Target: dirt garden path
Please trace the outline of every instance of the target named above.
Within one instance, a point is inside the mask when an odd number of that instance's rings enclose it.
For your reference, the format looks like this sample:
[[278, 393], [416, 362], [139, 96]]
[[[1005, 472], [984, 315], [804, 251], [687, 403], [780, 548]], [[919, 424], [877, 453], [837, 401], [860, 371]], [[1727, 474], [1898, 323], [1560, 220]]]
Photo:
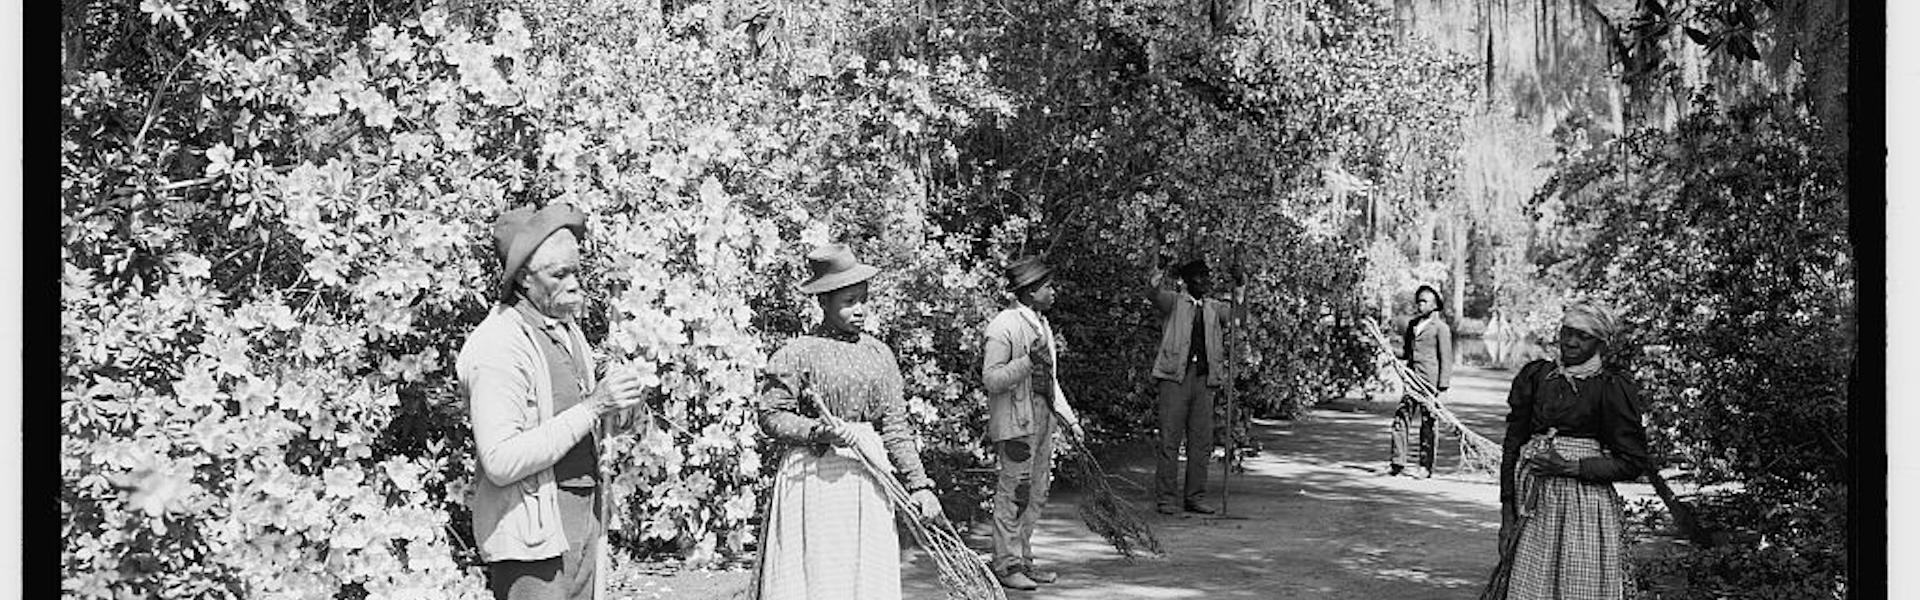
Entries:
[[[1010, 597], [1116, 600], [1202, 598], [1278, 599], [1282, 598], [1447, 600], [1475, 598], [1495, 560], [1499, 512], [1494, 478], [1457, 473], [1459, 444], [1443, 434], [1434, 478], [1385, 477], [1388, 429], [1395, 402], [1352, 397], [1313, 408], [1303, 420], [1255, 421], [1252, 433], [1264, 450], [1245, 461], [1246, 472], [1234, 475], [1227, 508], [1233, 519], [1149, 513], [1167, 556], [1127, 562], [1077, 520], [1072, 489], [1056, 495], [1034, 539], [1036, 562], [1061, 574], [1061, 582], [1035, 592], [1011, 593]], [[1447, 397], [1450, 408], [1473, 429], [1498, 442], [1509, 373], [1462, 368]], [[1146, 486], [1152, 480], [1152, 455], [1144, 450], [1110, 463], [1109, 473]], [[944, 598], [926, 565], [906, 576], [909, 599], [934, 600]], [[1114, 487], [1144, 509], [1153, 506], [1146, 492], [1117, 481]], [[1221, 489], [1216, 465], [1208, 499], [1218, 505]]]
[[[1078, 490], [1056, 490], [1033, 541], [1039, 567], [1060, 572], [1060, 581], [1034, 592], [1010, 592], [1008, 597], [1104, 600], [1209, 598], [1234, 599], [1466, 600], [1475, 598], [1495, 562], [1499, 511], [1494, 478], [1458, 472], [1458, 439], [1442, 433], [1436, 475], [1430, 480], [1383, 476], [1393, 401], [1352, 397], [1316, 407], [1298, 421], [1254, 421], [1253, 436], [1265, 449], [1245, 462], [1247, 472], [1234, 476], [1227, 507], [1234, 519], [1152, 513], [1148, 493], [1118, 479], [1113, 487], [1148, 513], [1167, 556], [1126, 561], [1077, 519]], [[1451, 409], [1470, 427], [1498, 443], [1511, 373], [1465, 367], [1457, 371], [1447, 400]], [[676, 573], [651, 590], [672, 590], [653, 598], [728, 597], [747, 589], [747, 572]], [[902, 579], [909, 600], [946, 600], [929, 560], [909, 551]], [[1128, 455], [1106, 458], [1108, 473], [1142, 486], [1151, 484], [1152, 453], [1144, 445]], [[1627, 498], [1652, 494], [1645, 484], [1627, 484], [1620, 489]], [[1221, 485], [1216, 464], [1208, 499], [1218, 505]]]

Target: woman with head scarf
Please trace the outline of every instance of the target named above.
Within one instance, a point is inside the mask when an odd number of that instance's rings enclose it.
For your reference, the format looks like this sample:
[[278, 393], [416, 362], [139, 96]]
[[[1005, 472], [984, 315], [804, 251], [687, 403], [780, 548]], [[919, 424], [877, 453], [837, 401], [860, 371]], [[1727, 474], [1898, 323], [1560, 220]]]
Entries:
[[1618, 321], [1607, 311], [1587, 304], [1567, 308], [1557, 339], [1559, 357], [1555, 360], [1537, 360], [1523, 368], [1512, 384], [1503, 453], [1500, 497], [1502, 502], [1501, 560], [1481, 600], [1552, 598], [1567, 600], [1592, 599], [1619, 600], [1625, 592], [1622, 503], [1612, 483], [1631, 480], [1651, 469], [1637, 386], [1622, 372], [1607, 368], [1604, 356], [1620, 341]]
[[[758, 592], [761, 599], [830, 599], [865, 600], [901, 598], [899, 550], [893, 510], [877, 477], [895, 476], [910, 492], [922, 519], [940, 519], [941, 507], [921, 463], [913, 430], [907, 420], [902, 377], [893, 353], [883, 342], [864, 332], [869, 281], [879, 269], [860, 263], [846, 245], [834, 244], [815, 249], [807, 255], [812, 275], [799, 289], [814, 296], [825, 316], [819, 325], [775, 351], [766, 368], [759, 415], [762, 431], [785, 448], [775, 480], [758, 567]], [[884, 448], [894, 473], [873, 473], [860, 459], [855, 446]]]

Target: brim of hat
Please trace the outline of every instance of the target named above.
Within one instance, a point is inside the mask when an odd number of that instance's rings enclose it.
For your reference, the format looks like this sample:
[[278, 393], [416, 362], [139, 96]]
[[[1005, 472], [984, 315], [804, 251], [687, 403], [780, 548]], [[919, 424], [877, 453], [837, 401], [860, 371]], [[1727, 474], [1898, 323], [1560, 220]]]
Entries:
[[1047, 280], [1051, 277], [1051, 269], [1043, 267], [1042, 268], [1018, 280], [1010, 282], [1007, 288], [1009, 292], [1017, 291], [1028, 286]]
[[805, 282], [799, 288], [802, 293], [809, 294], [817, 294], [826, 293], [859, 283], [870, 279], [879, 272], [879, 268], [871, 265], [861, 264], [849, 269]]

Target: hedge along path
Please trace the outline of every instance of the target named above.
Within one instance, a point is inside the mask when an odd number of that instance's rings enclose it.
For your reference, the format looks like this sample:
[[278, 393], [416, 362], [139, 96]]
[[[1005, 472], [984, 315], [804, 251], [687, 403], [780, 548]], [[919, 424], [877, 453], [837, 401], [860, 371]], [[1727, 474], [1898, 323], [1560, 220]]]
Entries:
[[1432, 384], [1415, 374], [1401, 361], [1394, 356], [1390, 344], [1375, 322], [1370, 319], [1365, 322], [1369, 336], [1383, 357], [1387, 359], [1401, 379], [1405, 392], [1428, 409], [1446, 426], [1458, 432], [1460, 439], [1462, 469], [1469, 472], [1498, 476], [1503, 450], [1502, 446], [1468, 428], [1439, 400], [1437, 391]]

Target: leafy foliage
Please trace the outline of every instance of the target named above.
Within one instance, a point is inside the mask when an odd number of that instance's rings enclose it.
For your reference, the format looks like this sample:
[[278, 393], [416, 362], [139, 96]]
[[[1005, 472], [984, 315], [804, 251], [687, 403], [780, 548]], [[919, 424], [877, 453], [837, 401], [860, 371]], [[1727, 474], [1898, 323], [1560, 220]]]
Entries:
[[[1570, 233], [1565, 242], [1583, 249], [1571, 263], [1578, 291], [1622, 306], [1630, 334], [1623, 355], [1651, 402], [1650, 428], [1656, 451], [1693, 469], [1703, 484], [1732, 484], [1732, 491], [1715, 501], [1737, 543], [1689, 558], [1702, 580], [1690, 589], [1703, 592], [1728, 586], [1781, 590], [1775, 597], [1819, 597], [1844, 588], [1848, 380], [1854, 373], [1856, 273], [1847, 231], [1848, 217], [1841, 158], [1818, 151], [1819, 131], [1778, 102], [1723, 110], [1708, 103], [1670, 132], [1642, 131], [1592, 153], [1571, 155], [1542, 195], [1563, 206]], [[1791, 565], [1799, 593], [1766, 587], [1771, 569], [1748, 570], [1740, 564]]]
[[497, 271], [486, 224], [511, 206], [572, 201], [592, 215], [585, 252], [589, 335], [617, 369], [635, 369], [665, 392], [655, 420], [603, 442], [617, 545], [633, 554], [674, 553], [702, 563], [746, 553], [770, 466], [752, 423], [756, 376], [767, 352], [806, 326], [812, 302], [795, 291], [806, 245], [846, 239], [877, 266], [875, 329], [900, 355], [913, 415], [952, 515], [965, 519], [985, 496], [978, 329], [1007, 302], [998, 267], [1017, 254], [1048, 253], [1060, 267], [1063, 373], [1097, 440], [1121, 440], [1147, 429], [1145, 369], [1159, 331], [1140, 294], [1150, 269], [1201, 248], [1247, 286], [1256, 316], [1241, 346], [1244, 397], [1265, 414], [1288, 414], [1357, 380], [1367, 356], [1347, 329], [1361, 313], [1362, 249], [1349, 239], [1351, 208], [1318, 177], [1328, 163], [1401, 184], [1379, 195], [1412, 207], [1445, 191], [1453, 122], [1465, 95], [1454, 60], [1393, 41], [1383, 13], [1364, 2], [1311, 2], [1310, 31], [1271, 31], [1221, 39], [1170, 3], [1112, 2], [923, 6], [832, 3], [814, 12], [748, 0], [642, 5], [604, 0], [311, 4], [214, 0], [131, 0], [66, 8], [62, 92], [62, 575], [71, 597], [483, 598], [466, 505], [473, 464], [464, 406], [449, 367], [469, 329], [487, 312]]
[[[531, 200], [576, 202], [593, 215], [587, 260], [600, 306], [588, 327], [623, 368], [641, 370], [667, 392], [660, 423], [605, 442], [614, 495], [630, 501], [617, 524], [629, 546], [681, 552], [700, 562], [750, 546], [761, 461], [749, 409], [766, 344], [793, 330], [765, 317], [795, 306], [801, 244], [830, 236], [897, 241], [878, 261], [896, 267], [921, 254], [910, 165], [894, 145], [923, 124], [974, 109], [927, 93], [966, 83], [964, 64], [928, 84], [925, 66], [872, 64], [831, 46], [762, 58], [756, 38], [699, 5], [671, 17], [615, 2], [527, 4], [516, 10], [389, 14], [364, 33], [287, 5], [148, 3], [85, 14], [95, 33], [137, 27], [147, 45], [97, 48], [63, 89], [63, 512], [70, 545], [62, 566], [71, 595], [467, 597], [483, 596], [466, 527], [465, 487], [473, 469], [464, 413], [447, 367], [469, 327], [483, 316], [495, 270], [485, 226], [500, 210]], [[936, 302], [974, 306], [986, 276], [940, 260], [901, 283], [892, 297], [954, 283]], [[912, 370], [917, 416], [933, 421], [929, 397], [962, 405], [969, 379], [948, 367]], [[889, 331], [909, 361], [932, 353], [926, 325]], [[964, 97], [992, 110], [990, 89]]]
[[1149, 432], [1151, 387], [1144, 371], [1160, 332], [1144, 295], [1151, 271], [1205, 252], [1218, 270], [1245, 285], [1255, 318], [1235, 353], [1245, 359], [1241, 401], [1262, 414], [1287, 415], [1342, 390], [1359, 378], [1368, 356], [1352, 334], [1364, 258], [1350, 232], [1361, 225], [1321, 171], [1343, 164], [1369, 178], [1404, 182], [1377, 192], [1389, 203], [1414, 206], [1443, 194], [1456, 153], [1450, 144], [1470, 90], [1461, 60], [1394, 39], [1385, 13], [1365, 2], [1303, 2], [1307, 19], [1301, 28], [1260, 30], [1223, 38], [1177, 2], [1062, 2], [1018, 6], [956, 4], [956, 40], [1000, 35], [993, 73], [1002, 88], [1015, 92], [1018, 112], [1002, 127], [973, 129], [956, 138], [957, 160], [940, 180], [972, 199], [940, 206], [935, 219], [954, 232], [997, 222], [1028, 225], [1026, 252], [1046, 253], [1061, 267], [1061, 328], [1089, 337], [1096, 352], [1062, 360], [1068, 387], [1094, 409], [1096, 430]]

